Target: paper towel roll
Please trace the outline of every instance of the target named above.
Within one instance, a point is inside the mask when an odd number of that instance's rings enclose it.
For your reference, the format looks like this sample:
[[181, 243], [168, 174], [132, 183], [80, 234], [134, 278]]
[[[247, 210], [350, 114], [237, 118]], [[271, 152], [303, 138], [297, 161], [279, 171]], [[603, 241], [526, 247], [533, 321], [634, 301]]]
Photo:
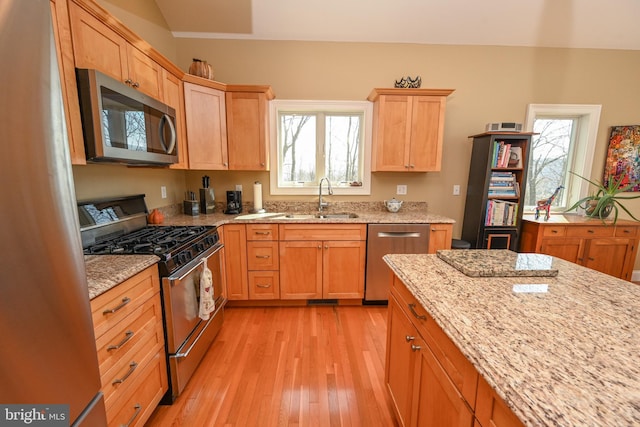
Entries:
[[259, 210], [263, 209], [262, 202], [262, 187], [260, 182], [255, 182], [254, 185], [254, 210]]

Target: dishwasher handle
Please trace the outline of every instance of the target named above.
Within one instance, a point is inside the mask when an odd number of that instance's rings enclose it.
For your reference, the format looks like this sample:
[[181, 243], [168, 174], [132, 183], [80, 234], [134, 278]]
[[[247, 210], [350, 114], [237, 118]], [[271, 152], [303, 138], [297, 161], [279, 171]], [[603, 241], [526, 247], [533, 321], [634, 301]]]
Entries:
[[423, 235], [419, 232], [378, 232], [376, 237], [383, 238], [419, 238]]

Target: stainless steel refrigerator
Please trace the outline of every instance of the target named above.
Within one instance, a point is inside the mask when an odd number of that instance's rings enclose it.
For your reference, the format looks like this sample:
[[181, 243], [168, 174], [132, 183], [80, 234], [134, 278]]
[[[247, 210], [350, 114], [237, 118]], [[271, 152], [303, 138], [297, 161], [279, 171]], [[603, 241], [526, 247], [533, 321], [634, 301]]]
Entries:
[[[60, 80], [53, 37], [49, 0], [1, 0], [0, 5], [0, 182], [1, 190], [0, 208], [0, 405], [12, 404], [23, 408], [22, 417], [34, 405], [69, 405], [69, 413], [46, 414], [45, 409], [38, 409], [37, 417], [42, 414], [68, 417], [67, 425], [100, 426], [106, 422], [91, 315], [61, 95]], [[0, 425], [5, 425], [6, 417], [20, 416], [21, 412], [0, 410]]]

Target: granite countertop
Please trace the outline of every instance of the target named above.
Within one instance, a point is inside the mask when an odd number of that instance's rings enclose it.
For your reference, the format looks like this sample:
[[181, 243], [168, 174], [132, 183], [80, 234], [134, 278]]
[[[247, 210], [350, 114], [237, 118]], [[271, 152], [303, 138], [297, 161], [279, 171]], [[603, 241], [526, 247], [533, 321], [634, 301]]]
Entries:
[[165, 215], [165, 220], [162, 225], [213, 225], [218, 226], [228, 223], [321, 223], [361, 223], [365, 224], [374, 223], [445, 223], [454, 224], [455, 220], [441, 215], [428, 213], [426, 202], [405, 202], [399, 212], [393, 213], [386, 211], [382, 202], [332, 202], [328, 209], [323, 210], [323, 213], [337, 213], [348, 212], [357, 214], [357, 218], [336, 218], [326, 219], [314, 218], [278, 219], [276, 214], [317, 214], [317, 202], [310, 203], [306, 202], [271, 202], [265, 206], [268, 214], [261, 216], [251, 215], [247, 217], [250, 213], [247, 209], [240, 214], [229, 215], [222, 213], [222, 209], [218, 208], [214, 214], [201, 214], [197, 216], [192, 216], [181, 214]]
[[148, 267], [154, 265], [160, 260], [156, 255], [84, 255], [90, 299], [93, 299]]
[[532, 253], [518, 253], [508, 250], [493, 250], [489, 251], [482, 249], [471, 249], [467, 250], [437, 250], [438, 257], [466, 275], [473, 277], [488, 277], [511, 276], [525, 277], [532, 276], [557, 276], [558, 270], [554, 264], [554, 257], [548, 255]]
[[[640, 321], [640, 286], [558, 259], [553, 259], [558, 271], [557, 277], [510, 277], [470, 278], [435, 255], [385, 255], [385, 261], [480, 373], [527, 426], [587, 426], [640, 425], [640, 333], [637, 328]], [[546, 293], [514, 293], [513, 286], [519, 284], [548, 285]]]

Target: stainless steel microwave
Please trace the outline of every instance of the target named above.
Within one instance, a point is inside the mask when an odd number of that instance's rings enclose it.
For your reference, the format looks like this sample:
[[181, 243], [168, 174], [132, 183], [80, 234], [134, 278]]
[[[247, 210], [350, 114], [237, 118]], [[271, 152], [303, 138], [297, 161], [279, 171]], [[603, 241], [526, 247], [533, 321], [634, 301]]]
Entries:
[[91, 162], [113, 162], [129, 164], [168, 165], [178, 161], [176, 126], [176, 113], [173, 108], [162, 103], [123, 83], [95, 70], [83, 69], [76, 69], [85, 146], [87, 160]]

